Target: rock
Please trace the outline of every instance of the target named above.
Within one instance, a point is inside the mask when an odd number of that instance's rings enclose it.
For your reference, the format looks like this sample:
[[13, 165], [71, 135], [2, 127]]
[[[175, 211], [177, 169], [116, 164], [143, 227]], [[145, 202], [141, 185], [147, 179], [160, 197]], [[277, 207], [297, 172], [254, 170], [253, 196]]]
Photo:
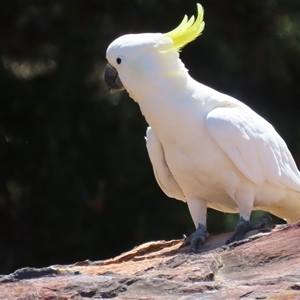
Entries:
[[134, 248], [130, 251], [108, 260], [92, 262], [88, 260], [67, 266], [57, 265], [42, 269], [27, 268], [21, 269], [9, 275], [0, 277], [0, 299], [16, 299], [20, 300], [43, 299], [122, 299], [226, 299], [300, 299], [300, 223], [287, 226], [279, 226], [266, 233], [251, 232], [248, 239], [225, 246], [224, 245], [230, 233], [210, 237], [198, 254], [190, 255], [188, 247], [182, 245], [182, 240], [160, 241], [147, 243]]

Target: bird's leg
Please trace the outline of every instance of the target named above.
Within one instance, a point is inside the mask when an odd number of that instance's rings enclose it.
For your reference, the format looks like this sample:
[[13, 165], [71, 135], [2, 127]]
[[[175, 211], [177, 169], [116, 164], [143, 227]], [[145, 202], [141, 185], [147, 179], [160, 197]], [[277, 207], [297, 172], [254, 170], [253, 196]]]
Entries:
[[198, 226], [198, 227], [194, 233], [193, 233], [188, 237], [187, 238], [184, 234], [184, 241], [186, 245], [190, 244], [190, 253], [196, 253], [197, 251], [198, 245], [204, 245], [209, 235], [207, 231], [206, 226], [199, 223]]
[[187, 198], [187, 202], [189, 210], [193, 220], [196, 230], [192, 235], [187, 238], [185, 236], [185, 244], [190, 244], [190, 253], [195, 253], [197, 252], [198, 244], [203, 245], [207, 239], [209, 235], [207, 232], [206, 226], [207, 210], [207, 202], [199, 198], [190, 197], [192, 198]]
[[235, 241], [238, 241], [244, 238], [245, 233], [252, 230], [265, 228], [268, 223], [267, 221], [269, 217], [270, 216], [266, 216], [264, 217], [260, 220], [254, 223], [252, 223], [248, 220], [249, 221], [245, 221], [242, 215], [237, 225], [233, 234], [230, 239], [227, 240], [226, 244], [228, 244]]

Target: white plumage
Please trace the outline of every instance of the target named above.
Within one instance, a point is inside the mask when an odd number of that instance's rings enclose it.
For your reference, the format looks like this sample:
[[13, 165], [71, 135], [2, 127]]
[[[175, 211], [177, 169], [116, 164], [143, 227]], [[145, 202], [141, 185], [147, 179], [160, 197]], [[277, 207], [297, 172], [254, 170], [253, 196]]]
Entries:
[[[211, 95], [204, 100], [204, 105], [209, 102], [209, 111], [196, 118], [198, 125], [189, 123], [189, 114], [185, 117], [183, 113], [176, 122], [187, 130], [173, 130], [175, 134], [167, 133], [168, 140], [173, 134], [177, 143], [166, 142], [163, 135], [160, 140], [150, 126], [147, 131], [147, 148], [157, 182], [167, 196], [187, 202], [190, 197], [194, 203], [199, 198], [207, 202], [207, 206], [225, 212], [238, 212], [248, 221], [252, 210], [259, 209], [266, 210], [290, 222], [294, 222], [300, 219], [300, 179], [299, 172], [291, 155], [284, 141], [270, 124], [247, 106], [237, 100], [209, 88]], [[195, 218], [194, 222], [196, 227], [199, 223], [205, 224], [206, 220]], [[197, 132], [193, 133], [192, 128], [196, 128]], [[179, 141], [186, 141], [183, 146]], [[206, 88], [201, 84], [201, 89]], [[203, 112], [203, 106], [199, 111]], [[195, 103], [199, 99], [195, 98]]]
[[174, 30], [166, 34], [147, 34], [125, 35], [112, 42], [107, 50], [108, 68], [105, 77], [110, 89], [121, 89], [123, 85], [130, 95], [139, 105], [142, 112], [150, 126], [147, 131], [147, 148], [157, 182], [166, 195], [179, 200], [186, 201], [196, 228], [201, 224], [206, 226], [206, 212], [208, 207], [227, 212], [239, 212], [244, 221], [248, 221], [253, 209], [260, 209], [268, 211], [290, 222], [300, 220], [300, 175], [295, 163], [284, 141], [269, 123], [243, 103], [231, 97], [216, 91], [194, 80], [190, 75], [179, 58], [178, 50], [202, 32], [204, 25], [202, 7], [198, 4], [198, 17], [195, 22], [183, 22]]

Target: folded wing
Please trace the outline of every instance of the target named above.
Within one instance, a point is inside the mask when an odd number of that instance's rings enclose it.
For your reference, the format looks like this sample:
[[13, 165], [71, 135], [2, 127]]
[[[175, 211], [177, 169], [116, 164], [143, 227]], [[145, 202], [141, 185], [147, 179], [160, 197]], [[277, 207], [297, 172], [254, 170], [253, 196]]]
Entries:
[[256, 184], [260, 185], [267, 181], [278, 186], [283, 186], [295, 190], [300, 191], [300, 175], [293, 158], [284, 141], [275, 130], [268, 122], [246, 106], [226, 106], [213, 109], [207, 116], [206, 125], [209, 132], [212, 137], [225, 152], [239, 170], [250, 180]]
[[152, 129], [149, 126], [146, 133], [147, 150], [153, 167], [155, 177], [160, 187], [166, 195], [172, 198], [186, 202], [185, 198], [182, 191], [170, 171], [166, 162], [163, 148], [159, 140]]

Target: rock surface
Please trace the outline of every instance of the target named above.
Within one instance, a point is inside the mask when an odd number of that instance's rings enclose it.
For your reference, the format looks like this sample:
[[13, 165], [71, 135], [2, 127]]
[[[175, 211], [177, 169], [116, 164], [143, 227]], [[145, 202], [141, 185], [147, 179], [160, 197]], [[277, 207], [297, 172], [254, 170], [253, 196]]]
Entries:
[[45, 299], [113, 299], [208, 299], [300, 299], [300, 222], [289, 226], [278, 227], [267, 233], [252, 232], [250, 237], [242, 241], [223, 246], [231, 233], [210, 237], [198, 254], [190, 255], [188, 247], [182, 247], [182, 240], [150, 242], [137, 247], [132, 250], [112, 259], [97, 262], [85, 261], [66, 266], [58, 265], [39, 269], [27, 268], [21, 269], [9, 275], [0, 276], [0, 299], [16, 299], [20, 300]]

